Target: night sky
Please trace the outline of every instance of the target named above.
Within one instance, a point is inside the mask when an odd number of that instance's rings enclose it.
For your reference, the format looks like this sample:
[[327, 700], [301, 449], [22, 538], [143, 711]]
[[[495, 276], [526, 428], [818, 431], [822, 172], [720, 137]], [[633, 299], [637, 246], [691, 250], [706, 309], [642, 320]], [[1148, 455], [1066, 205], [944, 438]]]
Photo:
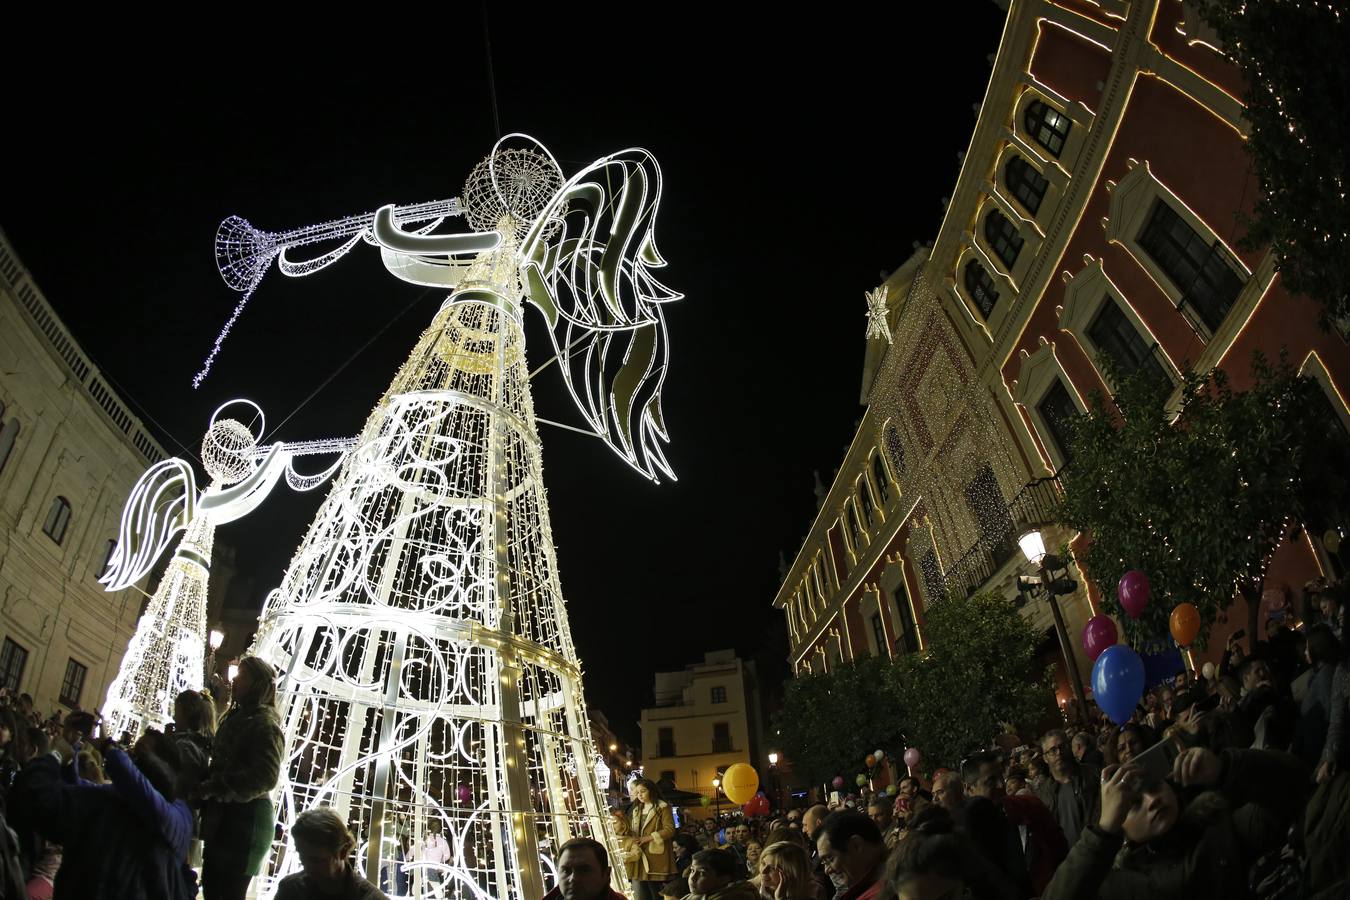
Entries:
[[[626, 10], [599, 22], [575, 12], [488, 14], [501, 130], [530, 132], [550, 147], [568, 175], [600, 156], [633, 145], [652, 150], [664, 170], [665, 192], [655, 234], [668, 266], [659, 277], [687, 298], [666, 308], [673, 350], [664, 401], [678, 483], [648, 484], [593, 439], [541, 424], [546, 477], [564, 591], [589, 697], [630, 740], [656, 670], [679, 668], [726, 645], [772, 661], [771, 679], [786, 674], [783, 617], [772, 609], [781, 550], [791, 559], [815, 513], [812, 470], [828, 482], [863, 410], [858, 402], [865, 332], [864, 293], [935, 235], [985, 88], [1004, 15], [991, 1], [946, 4], [892, 4], [827, 25], [781, 7], [765, 20], [733, 24], [690, 10], [653, 22]], [[461, 15], [314, 51], [319, 42], [278, 34], [240, 57], [199, 47], [175, 50], [116, 41], [43, 56], [44, 81], [7, 76], [6, 173], [0, 222], [41, 288], [81, 344], [171, 453], [195, 452], [210, 413], [222, 400], [245, 395], [264, 407], [277, 440], [354, 435], [442, 298], [386, 274], [374, 248], [362, 247], [322, 273], [295, 281], [270, 271], [200, 391], [189, 383], [237, 299], [216, 274], [211, 241], [221, 218], [237, 213], [264, 230], [282, 231], [379, 207], [452, 197], [496, 138], [481, 13], [471, 6]], [[327, 488], [299, 496], [282, 487], [254, 515], [219, 532], [260, 585], [253, 606], [275, 585]], [[545, 374], [533, 381], [537, 412], [545, 418], [580, 423], [558, 379]], [[533, 311], [526, 327], [534, 365], [548, 359], [545, 330]]]

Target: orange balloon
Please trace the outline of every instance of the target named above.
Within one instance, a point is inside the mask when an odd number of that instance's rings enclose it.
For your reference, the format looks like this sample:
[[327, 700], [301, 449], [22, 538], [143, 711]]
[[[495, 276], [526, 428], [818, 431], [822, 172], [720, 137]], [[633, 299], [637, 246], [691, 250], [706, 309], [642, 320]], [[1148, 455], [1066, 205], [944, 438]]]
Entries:
[[1191, 645], [1199, 634], [1201, 622], [1197, 608], [1192, 603], [1184, 602], [1176, 606], [1171, 613], [1169, 625], [1172, 636], [1180, 646], [1187, 647]]
[[876, 765], [876, 760], [874, 755], [868, 754], [865, 759], [865, 763], [866, 767], [870, 769]]

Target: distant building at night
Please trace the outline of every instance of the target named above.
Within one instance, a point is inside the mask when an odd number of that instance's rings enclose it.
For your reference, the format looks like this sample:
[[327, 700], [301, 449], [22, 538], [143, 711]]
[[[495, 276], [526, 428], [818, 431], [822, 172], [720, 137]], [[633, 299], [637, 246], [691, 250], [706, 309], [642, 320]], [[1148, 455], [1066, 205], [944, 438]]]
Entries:
[[[1017, 576], [1033, 573], [1016, 545], [1019, 534], [1038, 525], [1052, 550], [1074, 536], [1046, 520], [1066, 461], [1063, 422], [1085, 411], [1090, 392], [1111, 390], [1098, 360], [1108, 356], [1123, 370], [1152, 369], [1179, 383], [1181, 370], [1223, 367], [1236, 391], [1249, 386], [1253, 350], [1274, 358], [1285, 348], [1292, 363], [1323, 386], [1328, 414], [1349, 428], [1350, 356], [1344, 335], [1318, 329], [1316, 303], [1284, 291], [1270, 252], [1240, 250], [1241, 216], [1251, 212], [1260, 189], [1243, 146], [1247, 129], [1239, 74], [1211, 45], [1218, 39], [1197, 20], [1194, 3], [1013, 0], [977, 123], [936, 239], [887, 280], [892, 343], [869, 340], [862, 384], [866, 413], [773, 604], [788, 617], [793, 671], [818, 672], [860, 656], [910, 653], [925, 647], [924, 610], [947, 595], [990, 589], [1015, 597]], [[1266, 586], [1293, 594], [1312, 576], [1344, 574], [1343, 559], [1306, 533], [1276, 552]], [[1061, 601], [1081, 672], [1091, 672], [1077, 636], [1098, 605], [1075, 566], [1079, 590]], [[1045, 634], [1044, 657], [1060, 663], [1060, 702], [1071, 700], [1047, 602], [1033, 598], [1023, 610]], [[1218, 654], [1241, 615], [1213, 629], [1209, 657]]]
[[[732, 649], [706, 653], [702, 661], [677, 672], [659, 672], [655, 675], [654, 706], [641, 711], [643, 772], [654, 782], [672, 782], [679, 790], [697, 793], [714, 798], [713, 780], [738, 761], [751, 764], [762, 773], [767, 771], [767, 760], [761, 759], [762, 719], [754, 662], [740, 660]], [[724, 806], [730, 804], [724, 796], [721, 801]]]
[[110, 558], [125, 498], [145, 468], [167, 456], [63, 326], [4, 235], [0, 237], [0, 686], [30, 694], [43, 715], [61, 707], [99, 708], [143, 608], [143, 594], [135, 588], [108, 594], [96, 580]]

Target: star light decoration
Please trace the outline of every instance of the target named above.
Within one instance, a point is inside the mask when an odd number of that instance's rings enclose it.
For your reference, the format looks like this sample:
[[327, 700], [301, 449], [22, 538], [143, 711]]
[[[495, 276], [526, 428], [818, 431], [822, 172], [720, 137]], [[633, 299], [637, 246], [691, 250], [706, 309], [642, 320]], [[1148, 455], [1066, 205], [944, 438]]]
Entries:
[[874, 290], [865, 293], [867, 305], [867, 329], [866, 336], [867, 340], [884, 338], [889, 346], [893, 341], [887, 319], [889, 311], [887, 305], [888, 286], [884, 284]]
[[[450, 293], [375, 407], [278, 586], [265, 603], [253, 652], [276, 666], [286, 754], [276, 800], [280, 828], [260, 885], [262, 897], [301, 865], [289, 838], [296, 815], [315, 806], [331, 805], [359, 834], [355, 868], [372, 883], [399, 865], [409, 874], [409, 897], [467, 900], [531, 900], [554, 885], [558, 847], [574, 836], [595, 837], [617, 852], [594, 752], [551, 531], [523, 327], [527, 300], [541, 312], [565, 384], [590, 432], [645, 477], [673, 476], [661, 450], [666, 438], [659, 402], [669, 355], [662, 305], [680, 298], [652, 274], [663, 265], [652, 231], [660, 197], [660, 169], [647, 151], [628, 150], [603, 158], [567, 180], [542, 144], [510, 134], [471, 172], [456, 207], [473, 231], [444, 234], [405, 231], [401, 208], [385, 207], [329, 238], [368, 234], [390, 272], [409, 283], [446, 288]], [[234, 224], [216, 252], [228, 284], [252, 291], [270, 260], [309, 240], [307, 228], [270, 236]], [[403, 861], [396, 854], [400, 835], [419, 845], [434, 821], [450, 846], [449, 862]]]

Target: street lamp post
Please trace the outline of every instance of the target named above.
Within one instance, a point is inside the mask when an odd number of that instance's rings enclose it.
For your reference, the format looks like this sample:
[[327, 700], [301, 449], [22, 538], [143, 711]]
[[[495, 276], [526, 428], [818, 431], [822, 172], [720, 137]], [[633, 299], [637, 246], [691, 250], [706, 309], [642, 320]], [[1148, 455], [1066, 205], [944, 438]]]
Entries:
[[1026, 559], [1039, 569], [1039, 577], [1034, 579], [1018, 578], [1019, 590], [1028, 590], [1032, 594], [1044, 589], [1053, 615], [1057, 635], [1065, 662], [1067, 673], [1078, 704], [1080, 718], [1083, 723], [1089, 722], [1088, 708], [1080, 672], [1059, 604], [1059, 596], [1071, 593], [1077, 588], [1076, 583], [1066, 577], [1055, 579], [1052, 573], [1062, 570], [1067, 577], [1067, 565], [1065, 561], [1046, 552], [1043, 537], [1039, 529], [1031, 529], [1018, 538], [1019, 545]]
[[209, 631], [208, 639], [209, 653], [208, 651], [206, 666], [206, 677], [208, 685], [216, 675], [216, 654], [223, 643], [225, 635], [221, 630], [214, 628]]
[[715, 814], [715, 823], [720, 823], [720, 791], [721, 779], [715, 776], [713, 780], [714, 792]]
[[772, 779], [772, 789], [774, 796], [774, 800], [779, 811], [782, 811], [784, 805], [781, 794], [781, 788], [777, 766], [780, 755], [776, 752], [769, 752], [768, 757]]

